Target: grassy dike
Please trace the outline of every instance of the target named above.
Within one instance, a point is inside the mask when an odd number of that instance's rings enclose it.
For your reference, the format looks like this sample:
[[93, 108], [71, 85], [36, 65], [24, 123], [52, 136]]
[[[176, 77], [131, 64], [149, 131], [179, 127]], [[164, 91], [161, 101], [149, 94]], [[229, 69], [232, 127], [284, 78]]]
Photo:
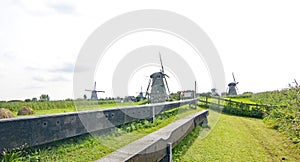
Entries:
[[[188, 162], [193, 161], [300, 161], [300, 150], [293, 146], [292, 142], [287, 140], [287, 138], [274, 129], [267, 128], [261, 119], [257, 119], [234, 116], [222, 114], [219, 119], [218, 123], [212, 128], [196, 129], [178, 145], [182, 148], [175, 148], [173, 160], [176, 161], [184, 161]], [[208, 124], [212, 115], [213, 111], [210, 111], [210, 115], [208, 117]], [[202, 138], [204, 134], [209, 134], [204, 138]]]

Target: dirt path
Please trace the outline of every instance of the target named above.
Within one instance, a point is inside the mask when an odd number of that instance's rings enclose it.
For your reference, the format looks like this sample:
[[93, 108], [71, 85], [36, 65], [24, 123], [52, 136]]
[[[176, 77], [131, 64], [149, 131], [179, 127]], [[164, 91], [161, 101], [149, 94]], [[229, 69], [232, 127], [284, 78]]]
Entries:
[[266, 127], [262, 120], [258, 119], [248, 118], [233, 116], [222, 114], [216, 126], [212, 129], [210, 133], [206, 138], [202, 139], [198, 138], [192, 145], [187, 152], [182, 158], [182, 161], [300, 161], [300, 149], [293, 148], [291, 143], [281, 134], [274, 130]]

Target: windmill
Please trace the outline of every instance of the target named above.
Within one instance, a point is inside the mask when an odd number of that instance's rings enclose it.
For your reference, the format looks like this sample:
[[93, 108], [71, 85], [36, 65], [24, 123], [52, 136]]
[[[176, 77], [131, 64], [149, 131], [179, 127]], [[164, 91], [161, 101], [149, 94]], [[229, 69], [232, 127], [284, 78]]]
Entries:
[[[168, 85], [166, 78], [166, 77], [170, 78], [169, 77], [168, 75], [164, 73], [164, 69], [161, 57], [161, 54], [159, 53], [161, 68], [160, 72], [153, 73], [150, 77], [147, 88], [146, 93], [147, 98], [148, 96], [148, 101], [151, 103], [156, 103], [165, 102], [168, 97], [168, 95], [170, 93]], [[148, 92], [151, 85], [151, 89], [150, 94]], [[168, 94], [167, 94], [166, 92], [166, 88], [167, 86]]]
[[211, 95], [214, 96], [219, 96], [218, 92], [217, 94], [217, 89], [216, 88], [212, 88], [211, 91]]
[[87, 89], [84, 91], [91, 91], [92, 92], [91, 96], [91, 100], [98, 100], [98, 98], [97, 93], [100, 92], [105, 93], [105, 91], [97, 91], [96, 88], [96, 82], [95, 80], [94, 89], [92, 90], [87, 90]]
[[141, 88], [141, 91], [139, 92], [135, 92], [139, 95], [137, 96], [141, 98], [141, 100], [144, 100], [145, 99], [144, 94], [142, 90], [142, 86]]
[[232, 74], [234, 82], [229, 83], [228, 86], [228, 95], [237, 95], [237, 89], [238, 91], [237, 87], [237, 84], [240, 82], [236, 82], [236, 80], [233, 72]]

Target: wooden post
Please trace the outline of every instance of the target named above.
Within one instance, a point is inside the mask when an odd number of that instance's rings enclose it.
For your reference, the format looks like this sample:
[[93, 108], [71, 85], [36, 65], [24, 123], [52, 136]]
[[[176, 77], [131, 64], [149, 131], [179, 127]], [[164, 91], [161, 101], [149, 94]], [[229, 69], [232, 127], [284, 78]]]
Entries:
[[155, 106], [152, 106], [152, 121], [154, 124], [155, 120]]
[[[197, 90], [197, 84], [195, 80], [195, 86], [194, 95], [194, 99], [198, 98], [197, 97], [196, 88]], [[194, 105], [195, 103], [195, 109], [197, 109], [197, 101], [196, 99]]]
[[168, 162], [172, 162], [172, 143], [168, 143], [167, 146], [167, 151], [166, 149], [167, 153], [167, 160]]
[[194, 98], [196, 98], [196, 93], [197, 85], [195, 80], [195, 84], [194, 87], [195, 85], [194, 89], [195, 87], [194, 92]]
[[207, 108], [208, 106], [208, 96], [206, 94], [206, 97], [205, 102]]
[[220, 109], [220, 95], [218, 98], [218, 109]]

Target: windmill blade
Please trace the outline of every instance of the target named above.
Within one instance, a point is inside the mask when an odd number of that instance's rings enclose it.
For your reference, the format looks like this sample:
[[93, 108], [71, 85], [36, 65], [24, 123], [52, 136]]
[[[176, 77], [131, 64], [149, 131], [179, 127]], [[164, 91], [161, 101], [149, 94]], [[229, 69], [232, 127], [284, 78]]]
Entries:
[[235, 83], [236, 83], [236, 79], [235, 78], [234, 73], [232, 73], [233, 78]]
[[89, 90], [85, 89], [85, 91], [92, 91], [94, 90]]
[[239, 94], [239, 90], [238, 90], [237, 86], [235, 87], [237, 91], [237, 94]]
[[94, 90], [96, 90], [96, 82], [95, 80], [94, 86]]
[[166, 76], [169, 78], [171, 78], [166, 74], [163, 75]]
[[105, 91], [97, 91], [95, 92], [100, 92], [105, 93]]
[[164, 69], [161, 56], [160, 51], [159, 54], [161, 66], [162, 69], [161, 70], [162, 73], [164, 73]]
[[298, 81], [297, 83], [296, 79], [294, 79], [294, 82], [298, 88]]
[[165, 80], [168, 92], [169, 96], [170, 94], [170, 92], [167, 80], [166, 79], [165, 77], [164, 80]]
[[146, 93], [145, 95], [149, 95], [148, 91], [150, 86], [151, 80], [150, 78], [149, 80], [147, 88]]

